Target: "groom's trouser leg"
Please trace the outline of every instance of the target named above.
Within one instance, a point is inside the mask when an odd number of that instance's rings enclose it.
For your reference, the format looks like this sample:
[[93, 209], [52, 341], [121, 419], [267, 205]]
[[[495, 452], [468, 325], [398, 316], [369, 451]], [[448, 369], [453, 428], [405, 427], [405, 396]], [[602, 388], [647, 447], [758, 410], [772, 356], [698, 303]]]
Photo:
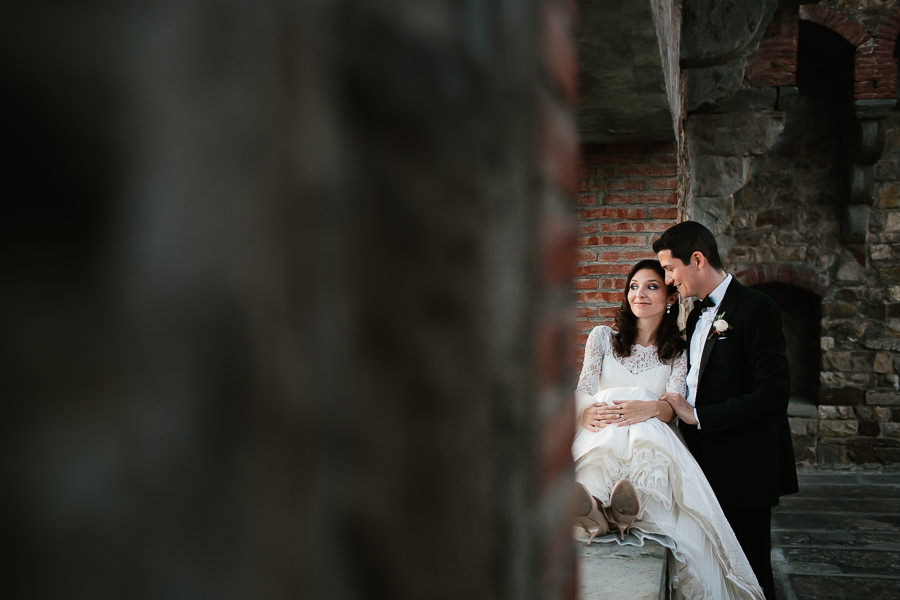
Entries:
[[771, 508], [767, 507], [762, 509], [728, 508], [722, 508], [763, 590], [767, 600], [774, 600], [775, 596], [774, 587], [774, 579], [771, 564]]

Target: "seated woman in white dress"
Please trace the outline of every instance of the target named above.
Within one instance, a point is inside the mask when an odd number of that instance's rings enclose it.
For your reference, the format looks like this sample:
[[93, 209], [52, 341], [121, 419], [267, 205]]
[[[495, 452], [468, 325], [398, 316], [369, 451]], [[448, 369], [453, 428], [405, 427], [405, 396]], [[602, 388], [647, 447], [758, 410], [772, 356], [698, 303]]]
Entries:
[[[573, 443], [576, 481], [584, 487], [583, 511], [577, 520], [588, 543], [615, 527], [622, 542], [626, 531], [633, 533], [628, 542], [642, 544], [645, 538], [655, 539], [671, 549], [669, 572], [673, 598], [742, 598], [763, 599], [763, 593], [739, 544], [701, 470], [670, 423], [675, 415], [669, 403], [658, 399], [666, 392], [684, 395], [687, 364], [685, 345], [677, 324], [678, 313], [677, 292], [665, 286], [665, 274], [657, 260], [638, 261], [626, 278], [625, 295], [615, 320], [616, 330], [604, 326], [593, 328], [587, 340], [583, 365], [576, 392], [578, 431]], [[615, 542], [617, 536], [607, 535], [601, 540]]]

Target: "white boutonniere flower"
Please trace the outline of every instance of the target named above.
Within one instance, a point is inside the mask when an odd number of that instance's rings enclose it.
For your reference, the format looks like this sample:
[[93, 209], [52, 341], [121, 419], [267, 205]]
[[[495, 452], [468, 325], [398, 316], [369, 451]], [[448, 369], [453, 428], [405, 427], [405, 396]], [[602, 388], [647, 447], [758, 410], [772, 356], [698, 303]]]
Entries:
[[712, 328], [708, 336], [707, 341], [716, 336], [720, 336], [731, 329], [731, 325], [724, 319], [725, 313], [724, 311], [714, 318]]

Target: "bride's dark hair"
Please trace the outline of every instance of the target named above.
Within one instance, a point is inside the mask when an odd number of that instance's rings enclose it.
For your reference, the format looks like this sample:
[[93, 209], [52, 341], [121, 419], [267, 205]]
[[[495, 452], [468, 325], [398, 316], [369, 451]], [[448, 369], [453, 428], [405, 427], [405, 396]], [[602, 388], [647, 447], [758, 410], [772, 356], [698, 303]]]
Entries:
[[[648, 269], [655, 271], [660, 277], [661, 281], [665, 281], [665, 273], [659, 261], [651, 259], [647, 259], [638, 262], [630, 271], [626, 279], [622, 303], [615, 316], [615, 328], [617, 333], [613, 337], [613, 350], [616, 356], [623, 358], [631, 355], [637, 332], [637, 318], [632, 311], [628, 299], [629, 287], [634, 276], [639, 270]], [[659, 359], [664, 362], [669, 361], [681, 355], [687, 345], [681, 335], [677, 322], [680, 306], [676, 301], [669, 313], [663, 313], [662, 319], [656, 333], [656, 346]], [[669, 285], [666, 288], [667, 297], [677, 292], [675, 286]]]

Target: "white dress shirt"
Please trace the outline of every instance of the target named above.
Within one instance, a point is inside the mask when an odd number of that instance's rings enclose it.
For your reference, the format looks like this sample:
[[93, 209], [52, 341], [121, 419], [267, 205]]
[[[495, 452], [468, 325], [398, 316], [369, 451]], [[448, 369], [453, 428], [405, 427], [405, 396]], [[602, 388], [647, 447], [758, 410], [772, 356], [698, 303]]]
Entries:
[[700, 364], [709, 331], [716, 316], [720, 311], [720, 306], [733, 276], [727, 273], [725, 278], [708, 296], [715, 302], [715, 306], [706, 307], [702, 310], [690, 341], [689, 353], [690, 361], [690, 369], [686, 378], [686, 382], [688, 393], [686, 400], [694, 409], [694, 415], [699, 430], [700, 426], [696, 408], [697, 389], [699, 381]]

